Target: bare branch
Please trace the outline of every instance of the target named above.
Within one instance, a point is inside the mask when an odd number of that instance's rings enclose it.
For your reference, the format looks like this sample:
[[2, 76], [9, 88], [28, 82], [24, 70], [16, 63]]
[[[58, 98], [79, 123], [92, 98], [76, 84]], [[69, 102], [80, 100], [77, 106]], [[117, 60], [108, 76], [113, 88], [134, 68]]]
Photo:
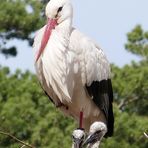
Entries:
[[22, 146], [20, 147], [23, 148], [26, 146], [24, 145]]
[[144, 135], [148, 140], [148, 134], [145, 132], [144, 131]]
[[122, 100], [118, 106], [119, 109], [122, 110], [122, 108], [130, 103], [131, 103], [139, 99], [140, 98], [132, 98], [134, 99]]
[[24, 145], [22, 146], [26, 146], [30, 148], [35, 148], [35, 147], [24, 142], [14, 136], [9, 133], [1, 131], [0, 130], [0, 134], [2, 134], [10, 137], [16, 141], [22, 144]]

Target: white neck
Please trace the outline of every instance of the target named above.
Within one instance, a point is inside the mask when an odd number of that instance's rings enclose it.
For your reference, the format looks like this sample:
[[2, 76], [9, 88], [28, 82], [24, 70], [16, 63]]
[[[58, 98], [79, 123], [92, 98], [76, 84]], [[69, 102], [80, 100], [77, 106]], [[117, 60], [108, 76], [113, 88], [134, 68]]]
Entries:
[[[72, 144], [72, 148], [75, 148], [74, 143]], [[81, 145], [80, 147], [82, 147]]]
[[72, 148], [75, 148], [74, 143], [72, 144]]
[[74, 144], [72, 144], [72, 148], [74, 148]]
[[70, 33], [72, 26], [72, 22], [71, 18], [67, 18], [67, 19], [60, 23], [56, 28], [57, 32], [61, 33], [59, 34], [61, 35], [65, 38], [69, 39]]

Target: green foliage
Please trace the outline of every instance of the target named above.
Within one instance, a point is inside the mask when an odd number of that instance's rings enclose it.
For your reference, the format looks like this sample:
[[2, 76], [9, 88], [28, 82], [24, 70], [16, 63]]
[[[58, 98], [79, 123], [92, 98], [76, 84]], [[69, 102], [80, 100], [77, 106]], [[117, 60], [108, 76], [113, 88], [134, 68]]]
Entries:
[[[10, 74], [9, 69], [7, 68], [1, 68], [0, 71], [0, 124], [0, 130], [10, 133], [23, 140], [31, 143], [35, 146], [40, 147], [47, 147], [53, 148], [61, 146], [62, 147], [70, 147], [71, 143], [71, 133], [75, 126], [74, 122], [72, 119], [64, 117], [50, 102], [46, 96], [43, 93], [40, 87], [37, 83], [36, 77], [29, 72], [22, 73], [18, 70], [15, 74]], [[10, 138], [0, 134], [0, 146], [5, 147], [19, 147], [15, 145], [17, 143]]]
[[102, 143], [102, 146], [100, 147], [109, 148], [116, 148], [114, 147], [121, 148], [147, 148], [148, 146], [148, 141], [145, 137], [143, 133], [145, 132], [148, 124], [148, 119], [144, 116], [138, 116], [135, 114], [130, 114], [126, 112], [122, 112], [119, 110], [117, 105], [114, 105], [115, 119], [115, 133], [113, 137], [108, 139]]
[[[28, 72], [23, 73], [18, 70], [13, 74], [11, 74], [8, 68], [1, 68], [0, 71], [0, 124], [0, 130], [11, 133], [21, 140], [28, 142], [33, 145], [37, 147], [52, 148], [58, 148], [62, 147], [67, 148], [71, 147], [72, 140], [71, 139], [71, 134], [76, 125], [72, 119], [64, 117], [52, 104], [48, 99], [43, 93], [38, 83], [37, 84], [36, 76]], [[148, 120], [145, 116], [139, 116], [134, 113], [134, 114], [126, 112], [121, 112], [116, 104], [114, 104], [115, 120], [115, 132], [114, 137], [108, 139], [104, 139], [101, 147], [114, 148], [116, 144], [116, 146], [122, 148], [145, 148], [148, 146], [148, 142], [142, 133], [147, 130]], [[10, 148], [8, 147], [16, 148], [20, 145], [10, 138], [4, 135], [0, 135], [0, 147]]]
[[11, 39], [16, 39], [27, 40], [31, 46], [32, 43], [32, 38], [31, 33], [32, 33], [38, 29], [43, 23], [44, 19], [45, 20], [43, 16], [44, 13], [43, 12], [41, 13], [42, 8], [43, 10], [43, 4], [40, 2], [42, 1], [28, 0], [1, 0], [0, 9], [0, 53], [1, 53], [8, 57], [9, 56], [16, 56], [17, 52], [16, 48], [14, 47], [7, 47], [6, 44], [7, 42], [13, 40]]
[[135, 54], [143, 57], [147, 59], [148, 57], [148, 31], [146, 32], [143, 31], [140, 25], [137, 26], [132, 30], [133, 31], [127, 34], [128, 38], [128, 42], [125, 46], [126, 49], [131, 52]]
[[113, 84], [115, 96], [115, 99], [118, 104], [120, 109], [125, 110], [131, 113], [133, 112], [136, 113], [143, 115], [148, 115], [148, 109], [147, 111], [148, 105], [147, 97], [148, 95], [148, 47], [148, 32], [144, 32], [141, 27], [142, 26], [137, 26], [131, 31], [133, 32], [128, 33], [128, 41], [126, 45], [126, 48], [131, 52], [137, 55], [142, 56], [142, 60], [138, 63], [137, 63], [133, 61], [130, 65], [126, 65], [122, 68], [116, 67], [118, 66], [113, 65], [113, 78], [114, 82]]
[[147, 97], [148, 95], [148, 81], [147, 83], [148, 77], [148, 64], [146, 61], [142, 61], [138, 63], [132, 62], [131, 65], [126, 65], [122, 68], [121, 68], [114, 66], [113, 67], [113, 79], [114, 83], [113, 83], [115, 98], [116, 102], [119, 104], [120, 108], [120, 109], [125, 110], [132, 113], [132, 112], [137, 113], [143, 115], [148, 115], [148, 109], [147, 111], [148, 105]]

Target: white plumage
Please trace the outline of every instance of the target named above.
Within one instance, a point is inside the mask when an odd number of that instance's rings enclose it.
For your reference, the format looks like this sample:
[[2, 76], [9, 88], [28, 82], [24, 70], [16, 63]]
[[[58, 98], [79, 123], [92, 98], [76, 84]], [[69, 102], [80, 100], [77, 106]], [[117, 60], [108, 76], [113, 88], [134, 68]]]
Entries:
[[[57, 19], [57, 24], [52, 31], [49, 39], [42, 53], [39, 58], [35, 63], [36, 70], [38, 78], [44, 90], [47, 94], [52, 100], [56, 106], [66, 114], [72, 116], [78, 121], [79, 119], [79, 113], [83, 110], [84, 115], [83, 128], [88, 131], [91, 124], [96, 121], [102, 121], [108, 126], [109, 111], [111, 108], [111, 113], [112, 115], [112, 97], [111, 100], [109, 95], [113, 96], [112, 95], [110, 89], [110, 84], [108, 81], [110, 78], [110, 66], [108, 61], [105, 55], [100, 47], [89, 38], [84, 35], [76, 29], [72, 27], [72, 8], [70, 0], [50, 0], [46, 7], [46, 14], [48, 18]], [[95, 100], [95, 96], [92, 85], [97, 86], [98, 92], [100, 90], [100, 86], [106, 86], [106, 82], [107, 84], [107, 90], [98, 94], [106, 96], [104, 102], [101, 101], [100, 104], [96, 104]], [[39, 30], [36, 35], [33, 48], [36, 50], [36, 54], [38, 54], [44, 34], [46, 26], [45, 26]], [[96, 85], [95, 82], [98, 82], [99, 85]], [[99, 82], [103, 81], [103, 85]], [[110, 104], [111, 106], [109, 110]]]

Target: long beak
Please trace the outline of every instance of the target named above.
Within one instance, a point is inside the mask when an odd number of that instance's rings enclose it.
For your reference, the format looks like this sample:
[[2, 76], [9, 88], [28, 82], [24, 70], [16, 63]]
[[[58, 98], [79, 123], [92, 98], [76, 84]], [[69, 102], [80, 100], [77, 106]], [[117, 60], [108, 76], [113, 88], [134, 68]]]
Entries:
[[84, 141], [83, 146], [87, 146], [86, 145], [95, 143], [100, 140], [101, 136], [101, 133], [99, 131], [98, 133], [94, 133], [88, 136], [86, 140]]
[[85, 141], [84, 140], [83, 146], [85, 146], [93, 142], [94, 140], [93, 135], [89, 135]]
[[55, 19], [48, 19], [48, 21], [45, 29], [44, 34], [42, 39], [40, 48], [36, 57], [36, 62], [37, 62], [42, 53], [46, 46], [51, 35], [52, 29], [54, 29], [57, 24], [57, 20]]

